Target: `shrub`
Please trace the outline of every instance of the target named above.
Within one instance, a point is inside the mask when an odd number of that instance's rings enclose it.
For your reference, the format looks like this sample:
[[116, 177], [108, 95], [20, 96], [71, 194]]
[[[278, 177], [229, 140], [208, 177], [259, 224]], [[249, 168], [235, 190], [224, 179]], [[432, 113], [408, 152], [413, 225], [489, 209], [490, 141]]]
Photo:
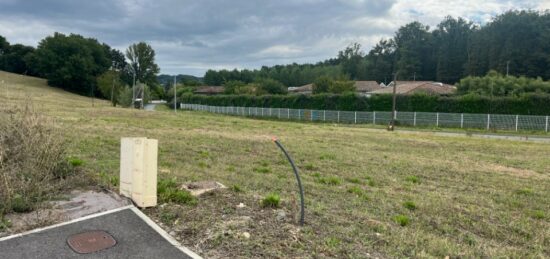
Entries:
[[409, 219], [407, 216], [403, 215], [398, 215], [394, 217], [394, 221], [400, 225], [400, 226], [404, 226], [403, 227], [408, 225], [410, 220]]
[[262, 207], [267, 208], [265, 207], [274, 208], [278, 208], [280, 205], [280, 196], [277, 194], [274, 193], [270, 194], [263, 199], [261, 203]]
[[13, 211], [24, 212], [32, 210], [38, 203], [55, 195], [63, 185], [65, 177], [70, 175], [71, 168], [66, 158], [64, 138], [57, 134], [52, 121], [35, 113], [29, 103], [23, 108], [8, 109], [6, 113], [0, 115], [0, 200], [3, 204], [0, 208], [0, 215]]

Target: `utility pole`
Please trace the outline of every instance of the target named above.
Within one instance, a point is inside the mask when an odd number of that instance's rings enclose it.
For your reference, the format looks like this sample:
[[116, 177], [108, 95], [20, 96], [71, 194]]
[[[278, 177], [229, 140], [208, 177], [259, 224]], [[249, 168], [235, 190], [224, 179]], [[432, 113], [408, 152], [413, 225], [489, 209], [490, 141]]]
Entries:
[[509, 74], [509, 67], [510, 61], [507, 61], [506, 71], [506, 75], [508, 78]]
[[396, 108], [396, 96], [397, 80], [398, 72], [395, 72], [394, 77], [393, 83], [394, 83], [393, 87], [393, 91], [392, 110], [392, 116], [391, 120], [390, 125], [388, 128], [389, 131], [393, 131], [395, 126]]
[[176, 91], [177, 83], [177, 76], [174, 76], [174, 112], [177, 113], [177, 89]]

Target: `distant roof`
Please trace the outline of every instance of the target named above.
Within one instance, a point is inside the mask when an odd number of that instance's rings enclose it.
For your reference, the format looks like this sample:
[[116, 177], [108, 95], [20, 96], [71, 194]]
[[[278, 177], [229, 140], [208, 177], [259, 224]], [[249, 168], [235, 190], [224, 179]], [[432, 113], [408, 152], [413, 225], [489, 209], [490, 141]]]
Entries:
[[194, 91], [194, 93], [201, 94], [220, 94], [224, 92], [225, 88], [222, 86], [201, 86]]
[[[455, 93], [456, 87], [451, 85], [445, 84], [439, 82], [425, 81], [397, 81], [396, 94], [410, 94], [422, 92], [430, 94], [450, 94]], [[370, 93], [374, 94], [389, 94], [393, 93], [394, 82], [391, 82], [388, 86], [374, 91]]]
[[355, 85], [357, 93], [358, 92], [371, 92], [383, 88], [375, 81], [355, 81]]
[[297, 93], [312, 92], [313, 86], [313, 84], [308, 84], [306, 85], [305, 85], [297, 87], [290, 87], [289, 86], [288, 91], [292, 93]]
[[[357, 93], [358, 92], [369, 92], [383, 88], [375, 81], [355, 81], [354, 85], [355, 85]], [[312, 92], [313, 88], [313, 84], [307, 84], [302, 86], [296, 87], [290, 87], [289, 86], [288, 91], [292, 93], [307, 93]]]

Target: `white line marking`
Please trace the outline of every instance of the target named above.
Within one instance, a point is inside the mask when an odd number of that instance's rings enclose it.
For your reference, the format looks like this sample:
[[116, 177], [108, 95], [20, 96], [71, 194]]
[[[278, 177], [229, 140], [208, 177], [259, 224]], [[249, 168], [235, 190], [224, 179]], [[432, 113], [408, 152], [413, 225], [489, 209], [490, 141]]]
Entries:
[[177, 248], [189, 256], [194, 259], [203, 259], [200, 256], [182, 245], [159, 226], [147, 216], [137, 208], [135, 207], [134, 207], [130, 209], [151, 227], [170, 243], [175, 247]]
[[25, 232], [24, 232], [1, 238], [0, 237], [0, 242], [3, 241], [35, 233], [67, 225], [78, 222], [97, 217], [113, 213], [127, 209], [133, 208], [135, 206], [131, 205], [127, 205], [129, 206], [126, 206], [99, 213], [93, 214], [72, 220], [65, 222], [60, 223], [45, 227], [32, 230]]

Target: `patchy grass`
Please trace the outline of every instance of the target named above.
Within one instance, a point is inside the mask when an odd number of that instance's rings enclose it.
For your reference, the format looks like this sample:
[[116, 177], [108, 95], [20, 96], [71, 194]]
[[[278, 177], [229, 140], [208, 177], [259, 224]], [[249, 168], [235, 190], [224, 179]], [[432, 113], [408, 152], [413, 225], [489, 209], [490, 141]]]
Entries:
[[394, 221], [399, 224], [399, 225], [403, 227], [408, 225], [410, 221], [409, 217], [404, 215], [398, 215], [394, 217]]
[[261, 205], [262, 203], [262, 207], [276, 208], [280, 207], [280, 203], [281, 199], [279, 195], [275, 193], [267, 195], [264, 199], [262, 199]]
[[177, 184], [175, 179], [160, 179], [157, 185], [157, 189], [158, 199], [160, 203], [170, 203], [183, 204], [196, 205], [197, 201], [195, 197], [191, 195], [188, 191], [179, 189], [179, 185]]
[[[61, 122], [56, 128], [68, 142], [68, 153], [85, 161], [79, 168], [97, 175], [101, 172], [114, 176], [118, 175], [119, 167], [120, 137], [143, 136], [159, 139], [159, 179], [173, 179], [177, 183], [214, 180], [229, 186], [237, 185], [246, 192], [228, 190], [201, 196], [193, 207], [171, 202], [166, 205], [178, 218], [165, 217], [184, 244], [207, 258], [277, 257], [296, 258], [312, 257], [323, 258], [414, 258], [418, 257], [445, 258], [550, 258], [550, 224], [548, 213], [550, 209], [550, 145], [541, 143], [435, 135], [429, 132], [389, 132], [361, 125], [357, 126], [261, 120], [187, 111], [148, 112], [109, 107], [109, 103], [97, 100], [92, 108], [90, 99], [47, 87], [42, 80], [0, 72], [0, 80], [5, 80], [10, 90], [9, 98], [0, 90], [0, 118], [6, 114], [5, 107], [22, 104], [28, 98], [32, 98], [38, 112]], [[277, 136], [289, 151], [300, 169], [306, 197], [306, 225], [300, 228], [295, 224], [299, 209], [296, 181], [280, 151], [271, 141], [271, 136]], [[274, 210], [262, 208], [261, 202], [267, 193], [278, 193], [283, 202], [278, 209], [286, 212], [286, 218], [279, 220]], [[395, 215], [403, 215], [410, 219], [406, 228], [394, 220]], [[416, 201], [417, 209], [413, 212], [403, 206], [403, 201]], [[347, 191], [354, 185], [364, 192], [360, 197]], [[255, 173], [254, 167], [269, 167], [270, 173]], [[147, 214], [160, 217], [158, 208], [144, 210]], [[242, 232], [250, 232], [251, 239], [242, 238]], [[345, 179], [361, 179], [359, 184]], [[245, 208], [236, 208], [239, 203], [246, 204]], [[308, 164], [315, 165], [311, 171], [306, 168]]]

